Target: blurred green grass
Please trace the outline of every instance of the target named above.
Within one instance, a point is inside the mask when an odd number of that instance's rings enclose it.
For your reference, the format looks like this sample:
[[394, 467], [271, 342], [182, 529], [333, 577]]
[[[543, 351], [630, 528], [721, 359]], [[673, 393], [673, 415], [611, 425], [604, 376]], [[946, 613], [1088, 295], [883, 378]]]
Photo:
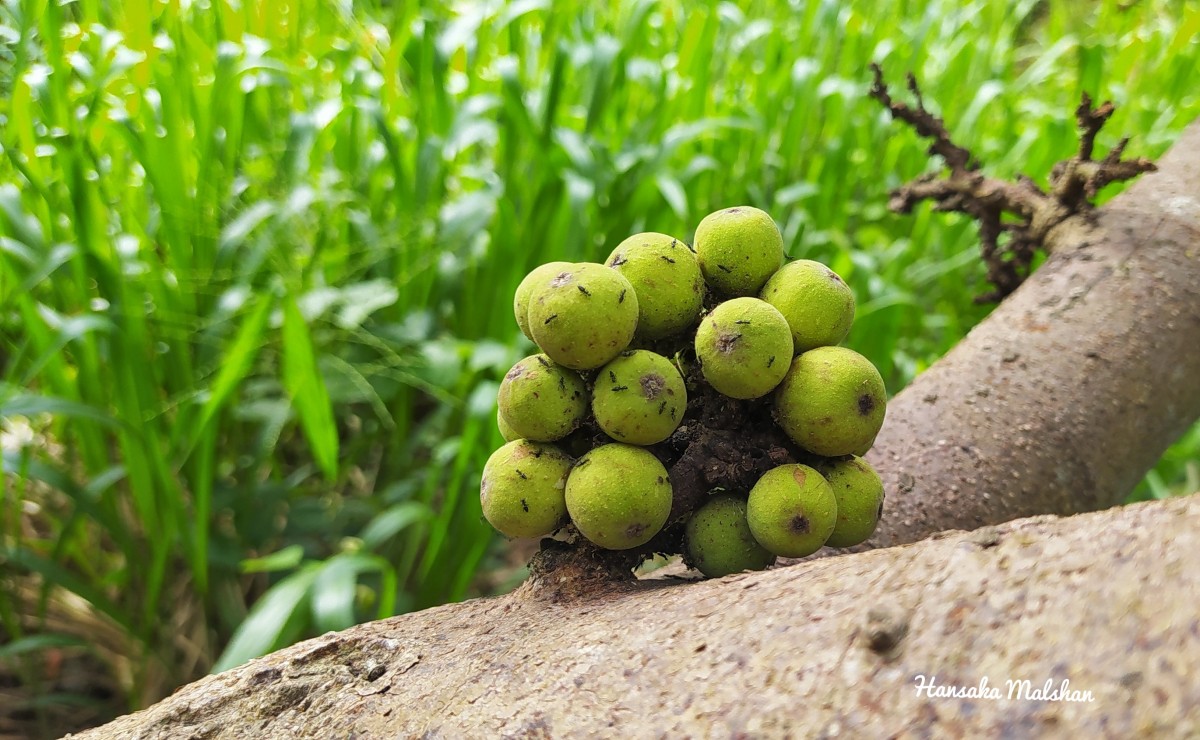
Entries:
[[[38, 599], [0, 588], [0, 624], [14, 655], [31, 656], [60, 592], [71, 592], [123, 636], [122, 695], [129, 708], [152, 701], [184, 681], [321, 631], [479, 593], [478, 571], [500, 567], [503, 557], [481, 516], [476, 491], [482, 463], [501, 440], [494, 426], [494, 394], [503, 371], [531, 349], [510, 316], [511, 292], [528, 269], [549, 260], [600, 260], [629, 233], [654, 229], [688, 239], [709, 211], [745, 202], [770, 211], [783, 229], [790, 256], [825, 260], [855, 287], [861, 310], [847, 344], [876, 361], [893, 393], [933, 362], [988, 312], [972, 302], [984, 290], [973, 226], [958, 216], [887, 213], [887, 190], [933, 167], [921, 143], [866, 97], [869, 61], [881, 62], [893, 84], [913, 70], [930, 105], [994, 175], [1042, 178], [1076, 147], [1071, 112], [1084, 91], [1119, 105], [1099, 145], [1132, 135], [1128, 154], [1157, 157], [1200, 111], [1200, 3], [1189, 1], [1101, 2], [614, 2], [338, 3], [318, 0], [188, 3], [25, 0], [0, 6], [0, 414], [8, 425], [0, 522], [0, 581], [37, 574]], [[1195, 489], [1200, 435], [1195, 429], [1168, 453], [1133, 498], [1161, 497]], [[37, 681], [37, 661], [24, 661], [25, 680]]]

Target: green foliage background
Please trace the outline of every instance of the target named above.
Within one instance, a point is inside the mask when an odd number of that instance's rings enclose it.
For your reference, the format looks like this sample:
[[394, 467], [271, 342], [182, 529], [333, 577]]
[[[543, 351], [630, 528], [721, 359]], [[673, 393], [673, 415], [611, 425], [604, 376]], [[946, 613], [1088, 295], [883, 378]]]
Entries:
[[[154, 701], [180, 683], [324, 630], [495, 589], [476, 574], [499, 566], [501, 549], [480, 515], [476, 486], [482, 463], [501, 441], [494, 425], [494, 391], [507, 367], [531, 350], [511, 318], [511, 292], [528, 269], [547, 260], [601, 260], [625, 235], [655, 229], [689, 240], [698, 220], [716, 208], [749, 203], [773, 213], [791, 254], [827, 262], [856, 289], [860, 310], [848, 344], [873, 359], [895, 393], [987, 314], [972, 298], [984, 290], [973, 226], [958, 216], [887, 213], [887, 190], [932, 167], [922, 143], [867, 98], [869, 60], [881, 61], [893, 84], [915, 71], [929, 103], [994, 175], [1044, 177], [1075, 148], [1072, 112], [1083, 91], [1119, 105], [1099, 144], [1132, 134], [1129, 154], [1155, 157], [1200, 113], [1200, 2], [1164, 0], [1129, 3], [1034, 0], [684, 3], [680, 2], [349, 2], [333, 0], [195, 1], [26, 0], [0, 5], [0, 412], [5, 428], [0, 543], [0, 661], [31, 687], [43, 681], [38, 658], [47, 648], [95, 651], [114, 674], [123, 709]], [[1134, 493], [1143, 499], [1196, 490], [1200, 431], [1193, 429]], [[38, 711], [87, 700], [44, 685]]]

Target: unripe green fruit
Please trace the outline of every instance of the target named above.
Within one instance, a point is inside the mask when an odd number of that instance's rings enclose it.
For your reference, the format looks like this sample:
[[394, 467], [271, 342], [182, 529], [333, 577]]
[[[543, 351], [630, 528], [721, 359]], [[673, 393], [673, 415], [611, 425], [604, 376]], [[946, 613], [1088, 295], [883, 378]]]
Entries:
[[562, 261], [557, 261], [544, 264], [533, 269], [519, 284], [514, 294], [514, 315], [522, 333], [529, 339], [533, 341], [528, 322], [528, 310], [530, 296], [536, 286], [548, 281], [559, 273], [571, 268], [573, 263]]
[[587, 415], [589, 400], [585, 384], [578, 374], [553, 363], [544, 355], [534, 355], [525, 358], [514, 365], [502, 380], [498, 395], [499, 414], [518, 438], [543, 442], [561, 439], [576, 429]]
[[714, 308], [701, 322], [696, 333], [694, 347], [705, 379], [721, 394], [738, 399], [760, 398], [776, 387], [786, 375], [793, 353], [791, 332], [786, 320], [776, 308], [757, 298], [743, 297], [727, 301]]
[[535, 343], [555, 362], [575, 370], [598, 368], [614, 358], [628, 346], [635, 333], [639, 312], [638, 296], [629, 281], [618, 272], [605, 266], [592, 263], [575, 263], [570, 269], [562, 271], [543, 284], [534, 286], [529, 299], [529, 327]]
[[754, 538], [765, 548], [778, 556], [798, 558], [812, 554], [823, 546], [834, 529], [837, 517], [836, 498], [828, 482], [813, 468], [800, 464], [788, 464], [773, 469], [764, 474], [750, 491], [747, 503], [747, 521]]
[[682, 377], [671, 361], [660, 355], [644, 350], [624, 352], [600, 370], [594, 382], [592, 407], [597, 423], [606, 434], [618, 441], [638, 445], [650, 445], [667, 439], [675, 430], [683, 419], [687, 403], [686, 388]]
[[824, 457], [835, 457], [866, 451], [881, 428], [885, 415], [886, 393], [883, 381], [877, 369], [862, 355], [843, 347], [821, 347], [797, 355], [776, 394], [773, 412], [777, 423], [791, 439], [808, 451]]
[[565, 498], [570, 517], [581, 534], [596, 545], [609, 550], [623, 550], [645, 544], [659, 532], [667, 520], [672, 504], [672, 490], [667, 471], [654, 455], [644, 449], [630, 445], [614, 443], [597, 447], [581, 457], [567, 479]]
[[497, 409], [497, 426], [503, 439], [507, 442], [513, 442], [521, 438], [504, 418], [502, 413]]
[[816, 467], [830, 484], [837, 501], [838, 513], [836, 525], [826, 544], [831, 547], [849, 547], [865, 542], [873, 533], [883, 512], [884, 488], [878, 473], [865, 461], [858, 457], [847, 459], [826, 461]]
[[782, 313], [791, 328], [796, 352], [801, 353], [817, 347], [839, 345], [849, 333], [854, 318], [855, 302], [853, 293], [839, 275], [825, 265], [811, 260], [797, 260], [784, 265], [766, 282], [760, 297]]
[[683, 241], [661, 233], [648, 232], [634, 235], [622, 241], [606, 260], [606, 264], [619, 272], [629, 280], [638, 296], [639, 312], [637, 336], [643, 339], [653, 340], [675, 335], [693, 326], [701, 312], [704, 293], [704, 282], [695, 254]]
[[483, 470], [481, 485], [481, 504], [485, 518], [497, 530], [509, 537], [536, 537], [549, 534], [566, 523], [565, 484], [572, 465], [572, 459], [555, 446], [520, 440], [502, 446], [490, 456]]
[[698, 226], [695, 235], [694, 246], [702, 273], [706, 282], [721, 293], [731, 296], [747, 296], [757, 294], [766, 282], [782, 265], [784, 258], [784, 244], [779, 228], [768, 214], [756, 208], [741, 206], [715, 212], [705, 217]]
[[747, 501], [732, 494], [712, 495], [693, 515], [685, 528], [685, 545], [689, 563], [708, 577], [717, 577], [748, 570], [763, 570], [774, 562], [775, 556], [755, 540], [747, 520]]

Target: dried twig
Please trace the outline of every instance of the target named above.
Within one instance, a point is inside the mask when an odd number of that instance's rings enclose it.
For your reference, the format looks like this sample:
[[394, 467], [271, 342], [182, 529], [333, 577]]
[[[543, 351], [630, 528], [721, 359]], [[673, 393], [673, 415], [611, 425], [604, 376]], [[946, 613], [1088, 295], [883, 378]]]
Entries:
[[[1014, 291], [1029, 274], [1036, 250], [1042, 247], [1049, 231], [1068, 217], [1093, 210], [1095, 195], [1109, 183], [1127, 180], [1156, 168], [1147, 158], [1121, 159], [1128, 139], [1124, 139], [1102, 160], [1093, 159], [1096, 136], [1115, 109], [1110, 101], [1093, 108], [1091, 98], [1085, 93], [1075, 115], [1081, 132], [1079, 153], [1053, 167], [1048, 192], [1022, 174], [1014, 183], [982, 175], [979, 163], [969, 150], [954, 143], [942, 119], [927, 110], [914, 74], [907, 75], [907, 85], [916, 102], [916, 108], [893, 98], [884, 80], [880, 66], [872, 63], [874, 81], [869, 93], [888, 109], [893, 117], [907, 123], [921, 136], [931, 140], [929, 153], [942, 158], [949, 172], [942, 176], [927, 174], [892, 192], [889, 205], [894, 212], [908, 213], [921, 201], [933, 200], [935, 210], [967, 213], [979, 222], [982, 255], [993, 291], [976, 299], [980, 302], [998, 301]], [[1005, 213], [1017, 218], [1006, 220]]]

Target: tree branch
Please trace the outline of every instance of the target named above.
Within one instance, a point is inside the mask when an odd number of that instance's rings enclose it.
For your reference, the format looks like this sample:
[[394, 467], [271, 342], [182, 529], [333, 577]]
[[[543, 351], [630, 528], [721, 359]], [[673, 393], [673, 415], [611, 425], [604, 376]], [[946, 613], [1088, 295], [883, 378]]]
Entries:
[[[1200, 732], [1200, 676], [1189, 667], [1200, 663], [1200, 625], [1194, 608], [1200, 577], [1190, 558], [1200, 547], [1200, 497], [1195, 496], [1068, 518], [1040, 517], [971, 533], [951, 533], [917, 544], [691, 584], [660, 581], [596, 591], [566, 606], [529, 584], [507, 597], [462, 603], [388, 619], [308, 641], [184, 688], [158, 705], [77, 736], [79, 740], [286, 737], [798, 736], [894, 737], [1107, 736], [1194, 736]], [[1003, 698], [949, 698], [917, 692], [920, 675], [944, 687], [993, 687]], [[1029, 681], [1028, 689], [1090, 692], [1092, 702], [1009, 697], [1009, 681]]]

